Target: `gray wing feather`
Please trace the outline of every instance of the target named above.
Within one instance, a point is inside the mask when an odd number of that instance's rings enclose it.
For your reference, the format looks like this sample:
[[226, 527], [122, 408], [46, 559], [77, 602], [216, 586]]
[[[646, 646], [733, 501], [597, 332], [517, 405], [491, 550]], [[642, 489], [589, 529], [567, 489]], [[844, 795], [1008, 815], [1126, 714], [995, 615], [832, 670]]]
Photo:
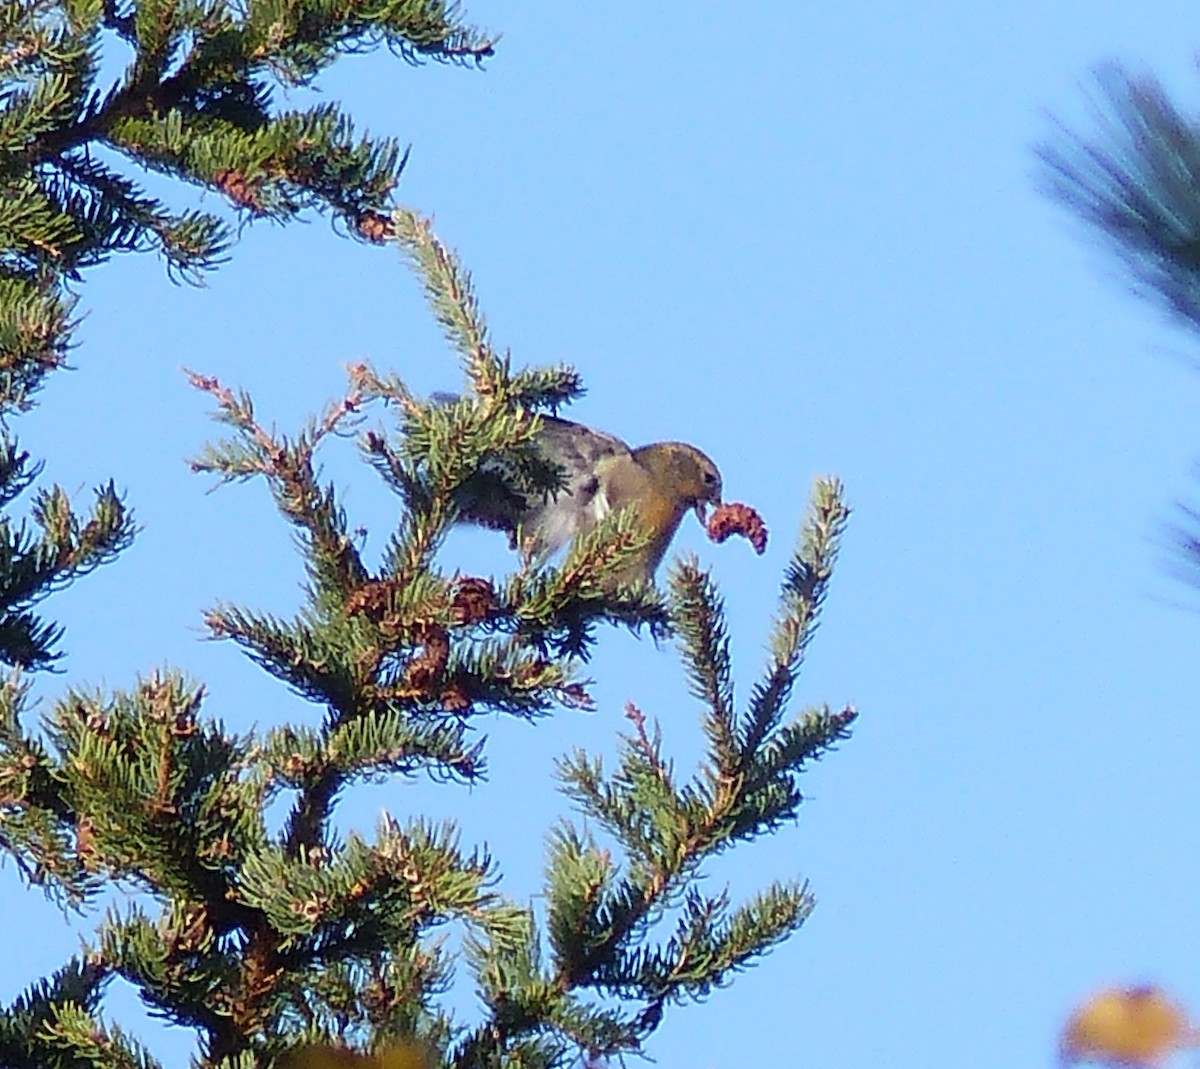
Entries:
[[600, 461], [610, 457], [630, 454], [630, 447], [620, 439], [580, 424], [552, 417], [543, 417], [540, 439], [547, 457], [564, 469], [564, 487], [546, 499], [530, 501], [521, 518], [522, 534], [530, 549], [551, 554], [578, 534], [594, 525], [609, 509], [596, 470]]
[[583, 530], [590, 529], [610, 509], [596, 467], [607, 458], [631, 454], [630, 447], [620, 439], [577, 423], [549, 416], [542, 416], [538, 442], [544, 457], [562, 467], [563, 485], [557, 493], [516, 495], [506, 488], [506, 480], [499, 475], [499, 468], [487, 464], [463, 487], [461, 520], [506, 531], [530, 553], [551, 554]]

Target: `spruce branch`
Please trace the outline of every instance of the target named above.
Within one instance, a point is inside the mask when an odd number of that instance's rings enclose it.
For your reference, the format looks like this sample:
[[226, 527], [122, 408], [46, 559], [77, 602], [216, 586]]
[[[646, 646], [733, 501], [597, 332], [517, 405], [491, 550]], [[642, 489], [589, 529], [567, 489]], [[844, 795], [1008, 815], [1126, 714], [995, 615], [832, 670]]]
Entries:
[[849, 517], [849, 510], [844, 503], [842, 485], [838, 479], [818, 478], [815, 482], [808, 516], [802, 527], [800, 542], [786, 570], [781, 592], [781, 606], [770, 641], [772, 657], [764, 678], [753, 690], [747, 715], [742, 726], [741, 749], [752, 753], [779, 721], [802, 663], [805, 650], [815, 632], [842, 535]]
[[[235, 231], [216, 211], [172, 208], [121, 170], [127, 162], [220, 194], [242, 219], [290, 220], [306, 210], [325, 211], [342, 230], [366, 241], [383, 241], [381, 225], [407, 158], [396, 140], [357, 134], [349, 117], [334, 104], [299, 112], [277, 110], [273, 97], [280, 86], [309, 84], [340, 55], [386, 46], [413, 63], [428, 59], [477, 65], [493, 53], [494, 38], [463, 21], [458, 5], [439, 0], [269, 0], [247, 6], [228, 0], [20, 0], [0, 6], [0, 201], [0, 407], [24, 407], [47, 370], [60, 365], [72, 333], [65, 285], [117, 252], [156, 250], [174, 279], [196, 283], [223, 262]], [[101, 59], [116, 37], [134, 52], [126, 69], [109, 83]], [[37, 324], [18, 311], [21, 304], [36, 306]]]
[[72, 317], [74, 301], [61, 295], [35, 276], [21, 277], [8, 252], [9, 242], [4, 235], [11, 206], [0, 197], [0, 419], [32, 408], [33, 398], [48, 373], [66, 365], [70, 334], [76, 324]]
[[501, 357], [492, 349], [486, 322], [481, 312], [470, 273], [463, 267], [457, 255], [434, 234], [431, 220], [404, 206], [393, 211], [390, 233], [421, 281], [430, 307], [449, 344], [459, 352], [472, 390], [488, 406], [502, 406], [511, 410], [544, 408], [552, 411], [584, 394], [584, 389], [577, 372], [569, 366], [523, 369], [514, 373], [508, 353]]
[[632, 991], [652, 993], [650, 1006], [661, 1006], [675, 998], [702, 999], [729, 980], [732, 973], [743, 970], [783, 940], [805, 921], [815, 906], [815, 900], [803, 884], [775, 884], [732, 911], [726, 894], [709, 897], [692, 888], [687, 894], [672, 936], [662, 947], [631, 953], [620, 964], [620, 968], [605, 976], [605, 983]]
[[[113, 559], [131, 544], [136, 530], [133, 517], [112, 483], [97, 489], [91, 515], [81, 515], [73, 507], [65, 492], [59, 486], [36, 492], [30, 514], [37, 533], [27, 524], [0, 517], [0, 661], [14, 668], [46, 668], [52, 666], [59, 656], [54, 647], [62, 636], [62, 628], [44, 622], [31, 611], [44, 597]], [[11, 440], [0, 443], [0, 497], [14, 498], [30, 486], [39, 471]]]
[[0, 847], [11, 857], [26, 880], [42, 888], [63, 905], [78, 908], [97, 888], [97, 880], [78, 854], [72, 803], [56, 777], [56, 767], [41, 740], [23, 730], [20, 720], [29, 703], [30, 683], [14, 672], [0, 685]]
[[[455, 830], [418, 820], [407, 825], [385, 818], [372, 843], [352, 834], [343, 845], [326, 836], [320, 822], [309, 825], [303, 842], [288, 828], [279, 839], [266, 834], [262, 818], [286, 741], [232, 740], [198, 713], [202, 694], [175, 676], [153, 676], [128, 696], [73, 695], [58, 706], [49, 726], [50, 754], [24, 740], [25, 751], [51, 770], [47, 782], [58, 785], [59, 821], [72, 832], [81, 869], [145, 887], [166, 901], [156, 915], [138, 903], [106, 916], [88, 959], [102, 975], [117, 973], [134, 984], [150, 1004], [174, 1022], [200, 1031], [208, 1064], [244, 1055], [289, 1032], [284, 1022], [306, 1020], [311, 1028], [336, 1028], [338, 1020], [385, 1031], [395, 1024], [377, 1002], [393, 985], [415, 985], [422, 1000], [444, 986], [446, 963], [430, 938], [434, 930], [456, 920], [500, 948], [519, 943], [527, 915], [493, 891], [494, 867], [486, 852], [461, 850]], [[286, 768], [307, 797], [333, 780], [311, 762]], [[8, 752], [20, 740], [15, 713], [0, 722]], [[56, 1042], [77, 1043], [84, 1017], [71, 1017]], [[448, 1037], [446, 1020], [435, 1013], [423, 1030]], [[327, 751], [353, 744], [344, 736], [331, 736]], [[307, 748], [317, 750], [323, 738], [311, 732]], [[0, 1050], [4, 1043], [4, 1016], [0, 1013]], [[0, 772], [7, 792], [13, 778]], [[7, 795], [0, 814], [12, 809]]]
[[153, 674], [134, 691], [107, 701], [95, 694], [72, 693], [56, 706], [47, 724], [48, 737], [60, 756], [57, 772], [73, 814], [86, 815], [78, 849], [85, 868], [142, 886], [173, 892], [188, 899], [224, 901], [230, 889], [231, 861], [262, 842], [262, 824], [245, 816], [260, 794], [257, 784], [242, 779], [246, 756], [245, 743], [198, 721], [202, 692], [175, 675]]
[[234, 427], [238, 437], [205, 448], [202, 454], [191, 462], [192, 471], [214, 473], [226, 482], [264, 475], [281, 512], [303, 534], [311, 577], [319, 592], [328, 593], [365, 579], [366, 573], [347, 527], [345, 516], [337, 504], [332, 487], [321, 487], [312, 461], [320, 441], [331, 434], [344, 434], [353, 427], [363, 398], [354, 384], [343, 398], [328, 406], [320, 419], [312, 422], [291, 442], [256, 423], [252, 403], [247, 395], [233, 393], [214, 378], [187, 372], [192, 385], [217, 399], [217, 419]]
[[[683, 561], [671, 575], [671, 617], [695, 696], [703, 703], [702, 722], [710, 748], [695, 775], [682, 783], [664, 752], [662, 734], [632, 702], [625, 709], [633, 731], [623, 738], [615, 770], [608, 773], [600, 760], [578, 751], [558, 765], [564, 793], [620, 848], [620, 862], [589, 836], [565, 824], [552, 834], [547, 880], [548, 930], [554, 955], [557, 989], [565, 993], [587, 990], [644, 1003], [625, 1038], [637, 1045], [656, 1027], [668, 1002], [700, 999], [801, 926], [815, 902], [803, 883], [776, 883], [736, 908], [722, 895], [701, 895], [698, 885], [704, 863], [741, 840], [757, 837], [795, 816], [801, 798], [796, 779], [807, 764], [846, 737], [855, 710], [809, 712], [785, 722], [786, 705], [815, 629], [848, 513], [838, 480], [818, 479], [796, 552], [785, 571], [766, 679], [755, 688], [745, 713], [736, 713], [724, 605], [712, 579], [692, 561]], [[674, 933], [663, 942], [654, 942], [655, 928], [674, 914]]]
[[671, 575], [671, 591], [675, 610], [673, 621], [693, 693], [712, 713], [705, 723], [713, 745], [719, 753], [729, 753], [734, 745], [734, 695], [728, 633], [723, 602], [710, 575], [701, 570], [694, 561], [687, 561]]
[[35, 985], [7, 1008], [0, 1008], [0, 1063], [18, 1069], [86, 1064], [157, 1069], [158, 1065], [141, 1046], [118, 1030], [104, 1024], [98, 1014], [98, 1002], [108, 977], [106, 969], [93, 959], [74, 959], [48, 979]]
[[392, 213], [394, 239], [422, 280], [428, 302], [449, 343], [460, 353], [469, 378], [480, 397], [489, 397], [507, 376], [508, 366], [497, 358], [491, 347], [486, 323], [479, 308], [470, 273], [463, 269], [457, 258], [433, 233], [431, 221], [410, 209], [402, 207]]

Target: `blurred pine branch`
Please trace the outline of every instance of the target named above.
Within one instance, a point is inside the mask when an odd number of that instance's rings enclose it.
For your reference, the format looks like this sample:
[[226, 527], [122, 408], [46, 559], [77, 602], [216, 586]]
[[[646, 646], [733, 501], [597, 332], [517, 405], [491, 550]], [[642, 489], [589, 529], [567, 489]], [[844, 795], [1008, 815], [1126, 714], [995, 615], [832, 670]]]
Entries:
[[[1083, 133], [1058, 123], [1055, 134], [1037, 147], [1041, 188], [1082, 221], [1122, 262], [1135, 292], [1190, 330], [1200, 330], [1200, 117], [1173, 101], [1159, 80], [1148, 73], [1135, 74], [1119, 64], [1109, 63], [1098, 69], [1092, 109], [1093, 128]], [[1174, 569], [1193, 585], [1200, 581], [1200, 508], [1183, 504], [1169, 527]]]

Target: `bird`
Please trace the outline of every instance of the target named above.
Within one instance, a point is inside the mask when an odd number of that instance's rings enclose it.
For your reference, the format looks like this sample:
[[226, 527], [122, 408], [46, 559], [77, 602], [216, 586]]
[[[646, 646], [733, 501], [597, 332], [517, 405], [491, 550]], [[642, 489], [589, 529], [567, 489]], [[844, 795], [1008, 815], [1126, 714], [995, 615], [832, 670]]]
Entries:
[[613, 435], [558, 417], [542, 416], [535, 444], [542, 458], [561, 469], [562, 487], [543, 495], [494, 493], [496, 480], [484, 480], [468, 498], [460, 514], [460, 520], [509, 532], [510, 542], [530, 557], [549, 556], [579, 535], [587, 535], [609, 513], [630, 508], [649, 539], [645, 547], [610, 579], [612, 587], [654, 582], [654, 575], [686, 513], [691, 509], [704, 525], [708, 506], [722, 505], [722, 478], [714, 461], [696, 447], [682, 442], [658, 442], [634, 448]]

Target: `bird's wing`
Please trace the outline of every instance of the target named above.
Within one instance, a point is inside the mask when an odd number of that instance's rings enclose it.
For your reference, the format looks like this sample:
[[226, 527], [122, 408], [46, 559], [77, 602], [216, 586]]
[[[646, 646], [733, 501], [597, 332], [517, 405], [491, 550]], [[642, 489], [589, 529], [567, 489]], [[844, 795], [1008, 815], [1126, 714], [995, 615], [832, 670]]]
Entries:
[[546, 457], [564, 469], [564, 487], [559, 491], [542, 499], [529, 500], [521, 519], [523, 538], [532, 550], [552, 553], [582, 531], [590, 530], [610, 509], [598, 471], [599, 466], [616, 458], [628, 458], [631, 453], [630, 447], [620, 439], [580, 424], [552, 417], [543, 417], [539, 439]]

